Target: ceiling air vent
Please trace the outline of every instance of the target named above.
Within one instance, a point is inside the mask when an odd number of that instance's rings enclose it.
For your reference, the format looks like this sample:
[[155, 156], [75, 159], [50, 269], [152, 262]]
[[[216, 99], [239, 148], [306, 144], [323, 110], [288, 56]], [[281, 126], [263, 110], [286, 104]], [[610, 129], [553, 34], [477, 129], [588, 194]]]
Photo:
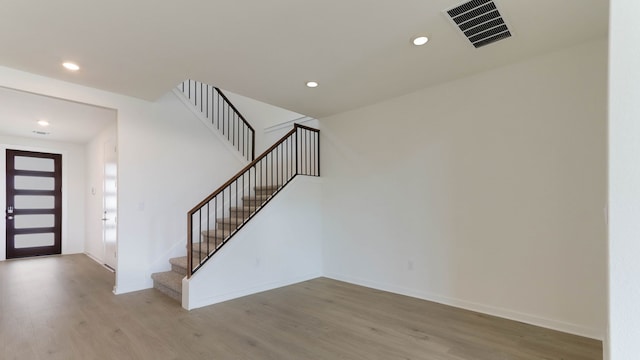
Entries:
[[509, 37], [512, 35], [496, 6], [493, 0], [472, 0], [445, 11], [454, 23], [462, 32], [475, 48], [478, 48]]

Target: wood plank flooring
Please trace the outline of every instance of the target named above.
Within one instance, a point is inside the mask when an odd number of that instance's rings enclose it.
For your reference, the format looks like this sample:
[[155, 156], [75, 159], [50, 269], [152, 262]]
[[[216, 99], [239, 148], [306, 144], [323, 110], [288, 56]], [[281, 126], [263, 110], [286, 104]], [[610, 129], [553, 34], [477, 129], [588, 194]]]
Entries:
[[187, 312], [173, 300], [153, 289], [117, 296], [111, 293], [114, 275], [82, 254], [0, 262], [0, 359], [155, 359], [368, 359], [491, 360], [527, 360], [531, 359], [580, 360], [602, 359], [601, 342], [442, 305], [322, 278]]

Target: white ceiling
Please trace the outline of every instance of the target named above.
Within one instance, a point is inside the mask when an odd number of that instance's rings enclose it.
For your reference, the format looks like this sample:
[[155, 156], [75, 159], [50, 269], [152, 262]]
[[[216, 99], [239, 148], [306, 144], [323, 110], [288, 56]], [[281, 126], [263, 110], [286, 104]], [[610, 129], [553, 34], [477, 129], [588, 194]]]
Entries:
[[[116, 121], [116, 110], [99, 107], [13, 90], [0, 87], [0, 133], [8, 135], [82, 144], [86, 143], [95, 137], [102, 129]], [[46, 127], [41, 127], [36, 123], [40, 120], [47, 120], [50, 125]], [[33, 133], [35, 131], [49, 133], [45, 135]]]
[[[389, 1], [355, 0], [185, 0], [179, 1], [133, 0], [0, 0], [0, 65], [154, 101], [185, 78], [200, 80], [237, 93], [317, 118], [345, 111], [554, 50], [607, 36], [609, 0], [495, 0], [514, 34], [511, 38], [480, 49], [474, 49], [444, 15], [443, 10], [464, 2], [456, 0], [411, 0]], [[82, 66], [81, 72], [71, 74], [60, 67], [62, 60], [74, 60]], [[412, 36], [427, 33], [431, 40], [425, 47], [410, 46]], [[304, 85], [307, 80], [319, 81], [320, 87], [308, 90]]]

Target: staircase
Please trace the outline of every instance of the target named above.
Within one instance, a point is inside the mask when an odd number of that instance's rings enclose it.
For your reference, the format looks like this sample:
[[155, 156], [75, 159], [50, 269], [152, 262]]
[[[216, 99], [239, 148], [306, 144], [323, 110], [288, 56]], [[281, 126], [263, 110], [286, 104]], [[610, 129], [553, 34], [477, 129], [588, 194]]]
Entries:
[[174, 299], [182, 303], [182, 280], [187, 274], [187, 256], [174, 258], [169, 260], [171, 267], [171, 271], [156, 273], [152, 274], [154, 288]]
[[[221, 218], [216, 220], [216, 229], [212, 230], [205, 230], [201, 231], [202, 241], [192, 249], [192, 255], [194, 259], [204, 259], [213, 250], [219, 248], [230, 235], [235, 232], [240, 225], [244, 223], [258, 211], [281, 187], [281, 185], [269, 185], [267, 186], [256, 186], [254, 189], [254, 195], [244, 197], [242, 206], [233, 206], [229, 208], [229, 217]], [[171, 271], [161, 272], [152, 274], [154, 288], [176, 300], [182, 303], [182, 281], [184, 277], [188, 275], [188, 256], [168, 259], [171, 265]]]
[[183, 94], [186, 98], [188, 103], [207, 120], [212, 128], [219, 132], [242, 157], [248, 161], [254, 160], [255, 154], [255, 132], [253, 128], [250, 124], [229, 100], [226, 96], [219, 88], [200, 82], [188, 79], [177, 86], [177, 90]]
[[[190, 278], [246, 224], [297, 175], [320, 176], [319, 149], [319, 130], [298, 124], [262, 154], [253, 159], [253, 130], [232, 105], [220, 105], [218, 101], [229, 102], [219, 89], [200, 83], [189, 80], [179, 87], [193, 101], [193, 105], [212, 120], [212, 124], [218, 127], [247, 159], [252, 161], [233, 177], [188, 212], [187, 256], [170, 259], [171, 271], [152, 274], [154, 287], [174, 299], [182, 302], [182, 282], [185, 277]], [[244, 122], [248, 126], [243, 130]]]

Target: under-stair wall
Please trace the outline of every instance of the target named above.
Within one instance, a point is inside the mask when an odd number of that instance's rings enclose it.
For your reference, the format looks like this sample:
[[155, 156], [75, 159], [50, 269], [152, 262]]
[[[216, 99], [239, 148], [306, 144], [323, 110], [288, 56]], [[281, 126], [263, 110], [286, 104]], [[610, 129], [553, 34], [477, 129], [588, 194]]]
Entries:
[[183, 308], [192, 309], [318, 277], [322, 275], [322, 245], [321, 178], [315, 177], [297, 176], [273, 198], [265, 208], [258, 213], [234, 236], [232, 240], [217, 252], [214, 259], [206, 263], [189, 279], [183, 279]]
[[[197, 118], [173, 92], [169, 92], [153, 104], [156, 111], [154, 132], [156, 141], [152, 144], [141, 144], [139, 151], [164, 160], [163, 164], [156, 164], [139, 170], [152, 178], [163, 179], [158, 182], [149, 182], [143, 193], [138, 194], [138, 215], [142, 221], [148, 221], [151, 225], [150, 236], [154, 239], [144, 251], [145, 256], [140, 258], [143, 268], [139, 272], [147, 281], [147, 287], [153, 286], [150, 277], [151, 273], [168, 269], [168, 258], [186, 254], [185, 246], [186, 238], [184, 230], [186, 226], [184, 212], [210, 192], [212, 184], [222, 183], [244, 166], [245, 162], [233, 153], [229, 146], [209, 131], [201, 120]], [[162, 206], [149, 200], [153, 194], [163, 194], [166, 200]]]

